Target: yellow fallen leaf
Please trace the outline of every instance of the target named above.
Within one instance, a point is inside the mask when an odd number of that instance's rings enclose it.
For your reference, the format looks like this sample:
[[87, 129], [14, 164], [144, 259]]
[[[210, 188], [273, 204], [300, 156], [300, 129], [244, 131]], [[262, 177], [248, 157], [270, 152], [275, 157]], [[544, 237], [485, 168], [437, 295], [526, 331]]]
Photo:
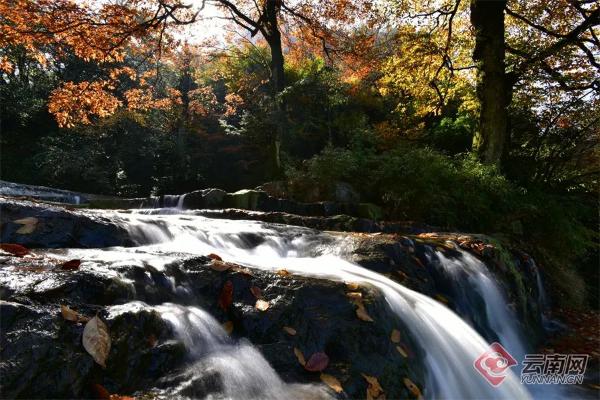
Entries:
[[363, 303], [359, 304], [357, 309], [356, 310], [356, 314], [358, 318], [364, 321], [371, 322], [375, 321], [371, 318], [371, 317], [367, 312], [363, 304], [361, 304]]
[[97, 316], [96, 316], [86, 323], [83, 333], [82, 342], [85, 349], [93, 358], [98, 364], [105, 368], [106, 368], [106, 360], [110, 351], [111, 341], [107, 325]]
[[362, 301], [362, 293], [358, 292], [349, 292], [345, 294], [347, 295], [346, 296], [351, 299], [351, 301], [355, 302], [358, 301]]
[[398, 345], [397, 347], [396, 345], [396, 349], [403, 357], [407, 358], [408, 356], [407, 352], [406, 351], [402, 346]]
[[38, 219], [34, 217], [26, 217], [28, 218], [23, 218], [12, 222], [22, 225], [16, 232], [16, 233], [21, 234], [30, 234], [35, 231], [36, 228], [38, 223]]
[[294, 348], [294, 353], [296, 356], [299, 362], [302, 366], [304, 366], [306, 365], [306, 361], [303, 354], [301, 350], [297, 348]]
[[420, 390], [415, 383], [414, 383], [408, 378], [404, 378], [403, 380], [404, 384], [407, 388], [415, 397], [420, 398], [421, 398], [421, 392]]
[[327, 374], [321, 373], [320, 377], [321, 381], [325, 383], [327, 385], [337, 393], [341, 393], [343, 390], [341, 384], [338, 379], [331, 375]]
[[290, 275], [289, 271], [288, 271], [285, 269], [280, 269], [275, 272], [280, 276], [288, 276]]
[[346, 285], [347, 289], [353, 291], [354, 291], [358, 290], [359, 286], [360, 285], [356, 282], [347, 282]]
[[260, 311], [265, 311], [270, 307], [270, 303], [269, 302], [264, 300], [259, 299], [256, 301], [255, 308], [258, 309]]
[[293, 336], [297, 334], [297, 332], [294, 328], [286, 326], [284, 326], [283, 329], [288, 334]]
[[393, 329], [390, 336], [390, 340], [394, 343], [399, 343], [401, 338], [401, 334], [399, 330], [395, 329]]
[[223, 322], [222, 326], [226, 333], [230, 335], [233, 331], [234, 327], [234, 325], [232, 321], [228, 321], [224, 323]]
[[361, 374], [365, 379], [368, 383], [367, 392], [367, 399], [371, 400], [380, 399], [384, 392], [376, 377], [370, 376], [365, 374]]
[[85, 322], [89, 321], [89, 318], [82, 315], [65, 305], [61, 305], [61, 314], [64, 319], [69, 321], [78, 322]]

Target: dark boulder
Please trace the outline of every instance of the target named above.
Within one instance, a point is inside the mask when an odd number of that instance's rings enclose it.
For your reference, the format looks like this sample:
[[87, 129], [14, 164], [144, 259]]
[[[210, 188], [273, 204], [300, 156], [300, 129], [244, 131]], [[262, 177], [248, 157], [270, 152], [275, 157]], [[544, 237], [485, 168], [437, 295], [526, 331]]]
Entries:
[[[0, 217], [1, 229], [0, 242], [15, 243], [28, 247], [55, 248], [74, 247], [93, 248], [115, 246], [125, 246], [133, 244], [129, 238], [126, 229], [97, 213], [72, 210], [63, 207], [34, 202], [0, 198]], [[32, 217], [38, 221], [33, 226], [33, 231], [22, 233], [23, 224], [15, 222]]]

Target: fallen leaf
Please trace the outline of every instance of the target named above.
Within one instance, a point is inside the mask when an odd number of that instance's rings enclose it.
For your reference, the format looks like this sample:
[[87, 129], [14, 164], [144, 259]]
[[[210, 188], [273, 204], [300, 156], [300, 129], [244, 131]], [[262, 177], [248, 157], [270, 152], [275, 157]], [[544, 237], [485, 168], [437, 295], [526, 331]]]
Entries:
[[284, 326], [283, 329], [288, 334], [293, 336], [297, 334], [297, 332], [294, 328], [286, 326]]
[[111, 341], [107, 326], [98, 316], [94, 316], [85, 326], [83, 333], [82, 342], [85, 349], [93, 358], [98, 364], [105, 368], [106, 368], [106, 362], [111, 346]]
[[228, 321], [224, 323], [223, 322], [222, 326], [226, 333], [229, 335], [233, 332], [234, 326], [233, 322], [232, 321]]
[[346, 293], [347, 298], [348, 297], [353, 301], [362, 301], [362, 293], [358, 292], [350, 292]]
[[108, 400], [110, 400], [110, 394], [102, 385], [98, 384], [93, 384], [92, 387], [97, 399]]
[[361, 303], [356, 310], [356, 314], [358, 318], [364, 321], [371, 322], [375, 321], [371, 318], [371, 317], [367, 312], [363, 304]]
[[146, 340], [150, 348], [152, 348], [156, 347], [158, 340], [155, 334], [150, 334], [147, 338]]
[[208, 258], [213, 259], [211, 260], [223, 261], [221, 257], [219, 255], [212, 253], [211, 252], [208, 256]]
[[255, 298], [260, 299], [262, 298], [262, 293], [260, 288], [256, 286], [252, 286], [250, 289], [251, 293], [253, 294]]
[[20, 257], [29, 254], [29, 250], [25, 247], [21, 245], [15, 244], [6, 243], [2, 243], [1, 245], [0, 243], [0, 249], [1, 249], [13, 255]]
[[84, 316], [73, 310], [66, 305], [61, 305], [61, 314], [63, 318], [64, 319], [69, 321], [78, 322], [86, 322], [90, 320], [89, 318]]
[[403, 379], [404, 384], [407, 388], [415, 397], [420, 398], [421, 398], [421, 392], [420, 390], [415, 383], [413, 383], [410, 379], [406, 378]]
[[299, 362], [302, 366], [306, 366], [306, 362], [303, 354], [301, 350], [297, 348], [294, 348], [294, 353], [296, 356]]
[[38, 223], [38, 219], [34, 217], [28, 217], [26, 218], [25, 218], [13, 221], [15, 223], [22, 225], [16, 232], [18, 234], [30, 234], [34, 232], [36, 228]]
[[350, 290], [354, 291], [358, 290], [359, 286], [360, 285], [356, 282], [347, 282], [346, 285], [347, 289]]
[[288, 271], [285, 269], [280, 269], [275, 272], [280, 276], [288, 276], [290, 275], [289, 271]]
[[400, 345], [398, 345], [397, 347], [396, 345], [396, 349], [403, 357], [407, 358], [408, 356], [408, 354], [404, 348]]
[[74, 259], [65, 262], [59, 265], [59, 268], [63, 270], [78, 270], [80, 266], [81, 262], [82, 261], [78, 259]]
[[110, 395], [110, 400], [135, 400], [135, 398], [130, 396], [124, 396], [116, 394], [112, 394], [114, 395]]
[[234, 287], [232, 282], [228, 280], [225, 283], [221, 291], [218, 302], [219, 307], [226, 312], [233, 302], [233, 291]]
[[248, 268], [243, 267], [235, 264], [233, 264], [231, 268], [232, 271], [251, 277], [254, 276], [253, 272]]
[[233, 264], [223, 262], [219, 260], [213, 259], [210, 265], [210, 268], [217, 271], [222, 272], [227, 270], [231, 268]]
[[322, 382], [323, 382], [337, 393], [341, 393], [343, 390], [341, 384], [338, 379], [331, 375], [327, 374], [321, 373], [320, 378]]
[[329, 362], [329, 357], [323, 352], [318, 352], [312, 354], [309, 359], [304, 366], [306, 370], [314, 372], [324, 370], [327, 366]]
[[255, 308], [259, 310], [260, 311], [265, 311], [270, 307], [270, 303], [267, 301], [259, 299], [259, 300], [256, 301]]
[[370, 376], [365, 374], [361, 374], [365, 379], [368, 383], [367, 392], [367, 399], [374, 400], [380, 398], [380, 395], [383, 395], [384, 392], [376, 377]]
[[393, 329], [390, 336], [390, 340], [394, 343], [399, 343], [401, 338], [401, 334], [399, 330], [395, 329]]

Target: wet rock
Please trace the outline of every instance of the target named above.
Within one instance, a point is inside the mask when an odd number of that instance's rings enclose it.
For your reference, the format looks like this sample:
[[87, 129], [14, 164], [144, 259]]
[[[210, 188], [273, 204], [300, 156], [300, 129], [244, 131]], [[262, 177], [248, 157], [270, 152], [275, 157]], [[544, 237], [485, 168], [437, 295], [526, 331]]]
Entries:
[[[410, 376], [414, 382], [423, 382], [423, 373], [416, 355], [420, 353], [406, 334], [403, 339], [414, 357], [407, 359], [399, 354], [388, 338], [392, 329], [404, 329], [391, 313], [381, 294], [369, 287], [352, 288], [362, 294], [366, 310], [375, 322], [358, 320], [355, 305], [348, 299], [346, 284], [290, 275], [286, 276], [235, 267], [221, 273], [210, 268], [211, 259], [204, 257], [195, 257], [175, 261], [160, 268], [133, 265], [83, 262], [79, 271], [65, 273], [49, 272], [28, 272], [29, 278], [14, 270], [27, 260], [16, 258], [1, 268], [0, 281], [2, 329], [2, 357], [0, 363], [3, 397], [37, 398], [41, 397], [68, 398], [90, 397], [92, 384], [100, 384], [112, 393], [128, 394], [158, 391], [163, 394], [189, 379], [190, 354], [170, 324], [150, 306], [172, 302], [196, 305], [207, 311], [220, 321], [233, 323], [232, 338], [252, 342], [286, 382], [319, 383], [319, 373], [306, 371], [295, 357], [294, 348], [300, 349], [307, 357], [316, 352], [325, 352], [331, 360], [325, 372], [339, 378], [345, 390], [341, 398], [363, 398], [367, 385], [360, 373], [377, 376], [390, 398], [402, 398], [408, 395], [397, 375]], [[81, 346], [82, 324], [64, 320], [60, 314], [60, 304], [65, 304], [85, 316], [99, 315], [107, 323], [112, 342], [106, 370], [97, 365]], [[209, 369], [197, 382], [188, 385], [189, 394], [205, 396], [219, 391], [218, 378], [211, 378]], [[219, 307], [219, 294], [227, 281], [233, 284], [232, 304], [226, 311]], [[255, 309], [256, 297], [251, 287], [260, 287], [262, 298], [271, 305], [264, 311]], [[284, 330], [286, 326], [297, 330], [293, 336]], [[161, 279], [171, 284], [160, 286]]]
[[[126, 246], [132, 244], [126, 230], [113, 222], [98, 214], [72, 210], [62, 207], [41, 203], [0, 198], [0, 212], [1, 232], [0, 241], [7, 243], [14, 243], [29, 247], [55, 248], [64, 247], [82, 247], [89, 248], [93, 247]], [[18, 233], [22, 225], [13, 221], [33, 217], [37, 219], [34, 231], [26, 233]]]

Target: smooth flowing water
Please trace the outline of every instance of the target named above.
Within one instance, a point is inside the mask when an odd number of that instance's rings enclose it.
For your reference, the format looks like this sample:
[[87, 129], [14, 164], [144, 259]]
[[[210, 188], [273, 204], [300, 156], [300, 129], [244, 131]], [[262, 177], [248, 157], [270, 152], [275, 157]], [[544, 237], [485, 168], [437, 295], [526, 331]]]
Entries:
[[[250, 221], [217, 220], [202, 217], [173, 208], [151, 210], [138, 210], [126, 212], [101, 212], [107, 217], [127, 228], [140, 247], [114, 249], [82, 255], [88, 259], [96, 257], [105, 260], [113, 255], [117, 259], [148, 257], [154, 255], [153, 267], [171, 260], [163, 255], [182, 253], [203, 255], [217, 253], [226, 260], [265, 270], [285, 269], [296, 274], [347, 282], [358, 282], [378, 288], [384, 295], [391, 309], [409, 330], [425, 353], [423, 361], [427, 372], [424, 394], [425, 398], [464, 399], [526, 399], [531, 396], [511, 371], [501, 386], [493, 388], [473, 369], [473, 361], [489, 348], [486, 340], [456, 314], [441, 303], [405, 287], [379, 274], [352, 263], [344, 258], [352, 247], [352, 241], [339, 236], [296, 227]], [[233, 398], [244, 398], [242, 392], [248, 393], [247, 397], [285, 398], [298, 397], [298, 388], [283, 384], [265, 360], [247, 343], [238, 344], [226, 343], [221, 327], [202, 310], [174, 305], [165, 305], [158, 308], [164, 318], [172, 323], [190, 349], [197, 357], [199, 365], [213, 365], [224, 377], [225, 391]], [[508, 311], [503, 294], [483, 264], [466, 252], [458, 259], [445, 259], [443, 254], [436, 254], [442, 266], [450, 271], [464, 271], [474, 276], [469, 285], [480, 291], [487, 293], [485, 305], [491, 327], [500, 339], [519, 354], [524, 354], [524, 345]], [[263, 382], [272, 392], [257, 392], [250, 383], [245, 386], [246, 378], [240, 375], [244, 359], [259, 363], [258, 367], [250, 368], [256, 375], [249, 382]], [[88, 252], [82, 249], [71, 252]]]

